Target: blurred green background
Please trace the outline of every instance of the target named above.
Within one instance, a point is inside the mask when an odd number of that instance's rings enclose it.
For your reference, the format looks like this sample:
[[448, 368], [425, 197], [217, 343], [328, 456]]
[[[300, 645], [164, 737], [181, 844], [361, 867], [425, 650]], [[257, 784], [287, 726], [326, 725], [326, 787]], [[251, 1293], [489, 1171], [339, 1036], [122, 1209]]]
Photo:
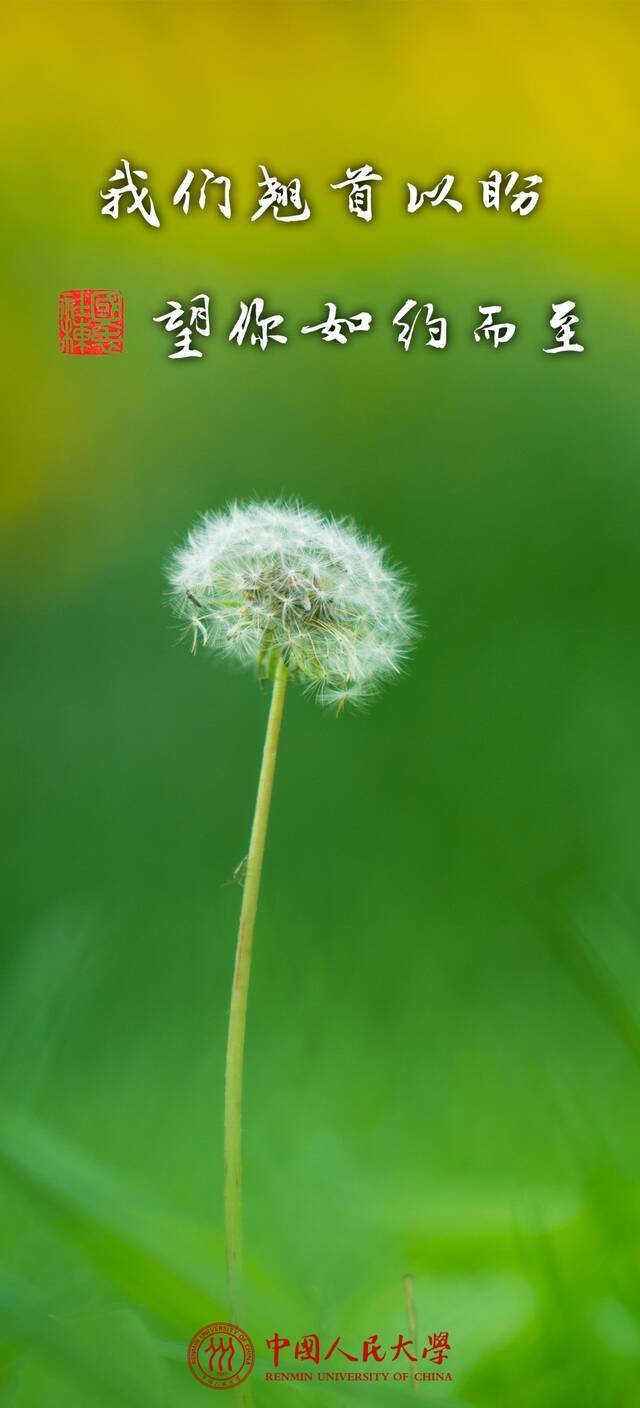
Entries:
[[[406, 1402], [409, 1387], [264, 1385], [266, 1335], [394, 1339], [407, 1328], [402, 1275], [413, 1273], [421, 1332], [449, 1329], [453, 1383], [424, 1385], [421, 1395], [460, 1408], [628, 1408], [637, 1403], [640, 1362], [638, 1062], [640, 1058], [638, 804], [638, 202], [631, 148], [637, 125], [638, 6], [624, 4], [142, 4], [7, 6], [7, 206], [1, 234], [7, 313], [2, 376], [8, 400], [3, 536], [5, 810], [1, 1011], [2, 1401], [10, 1408], [182, 1408], [203, 1398], [183, 1359], [198, 1326], [227, 1314], [223, 1271], [221, 1133], [224, 1043], [239, 894], [230, 877], [245, 852], [267, 703], [250, 677], [183, 646], [165, 600], [164, 564], [197, 515], [234, 497], [290, 495], [335, 514], [350, 513], [409, 569], [425, 631], [409, 672], [365, 714], [337, 718], [290, 690], [259, 919], [248, 1028], [245, 1137], [246, 1317], [260, 1360], [251, 1381], [256, 1404]], [[126, 352], [105, 358], [60, 356], [55, 313], [62, 288], [121, 287], [126, 300]], [[154, 314], [205, 289], [214, 299], [214, 330], [202, 362], [173, 363]], [[98, 192], [123, 154], [147, 169], [163, 226], [100, 218]], [[315, 215], [306, 225], [250, 224], [258, 162], [302, 181]], [[482, 211], [476, 182], [494, 166], [545, 175], [541, 207], [528, 219]], [[188, 165], [228, 171], [238, 192], [234, 219], [172, 210], [169, 197]], [[389, 319], [409, 295], [450, 317], [451, 344], [443, 354], [396, 346]], [[258, 294], [287, 318], [288, 346], [261, 351], [226, 342], [241, 299]], [[296, 336], [328, 300], [374, 313], [375, 331], [343, 348]], [[351, 219], [329, 183], [365, 159], [384, 174], [372, 225]], [[585, 355], [544, 357], [551, 300], [576, 298]], [[451, 169], [466, 210], [403, 211], [403, 182], [428, 183]], [[501, 302], [519, 336], [498, 354], [470, 338], [482, 302]]]

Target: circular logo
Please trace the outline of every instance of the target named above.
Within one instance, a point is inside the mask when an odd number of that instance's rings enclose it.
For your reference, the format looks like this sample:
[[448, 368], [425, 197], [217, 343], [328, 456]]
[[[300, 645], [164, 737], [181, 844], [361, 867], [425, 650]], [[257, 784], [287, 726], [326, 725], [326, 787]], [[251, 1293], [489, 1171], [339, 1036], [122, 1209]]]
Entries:
[[192, 1372], [199, 1382], [212, 1389], [233, 1389], [245, 1380], [253, 1369], [255, 1358], [254, 1346], [248, 1335], [238, 1326], [227, 1323], [214, 1323], [203, 1326], [192, 1338], [188, 1348], [187, 1361]]

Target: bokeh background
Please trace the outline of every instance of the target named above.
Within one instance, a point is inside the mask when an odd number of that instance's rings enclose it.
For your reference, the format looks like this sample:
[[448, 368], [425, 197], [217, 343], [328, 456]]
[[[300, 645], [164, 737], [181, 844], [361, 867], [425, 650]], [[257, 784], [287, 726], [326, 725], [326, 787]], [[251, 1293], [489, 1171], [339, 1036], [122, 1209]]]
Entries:
[[[1, 1398], [11, 1408], [183, 1408], [205, 1393], [185, 1368], [185, 1345], [199, 1325], [227, 1314], [223, 1269], [221, 1135], [224, 1041], [239, 893], [230, 878], [245, 851], [267, 702], [251, 678], [183, 646], [165, 600], [164, 563], [196, 516], [235, 497], [289, 495], [357, 521], [386, 542], [414, 580], [424, 635], [408, 675], [365, 714], [337, 718], [290, 691], [257, 937], [247, 1045], [245, 1163], [247, 1325], [259, 1349], [255, 1403], [406, 1403], [409, 1388], [263, 1385], [266, 1335], [394, 1339], [407, 1326], [402, 1275], [413, 1274], [421, 1333], [449, 1330], [453, 1383], [425, 1385], [421, 1395], [460, 1408], [625, 1408], [636, 1403], [640, 1367], [638, 1063], [640, 1059], [638, 803], [638, 201], [636, 176], [638, 5], [607, 3], [247, 4], [11, 4], [4, 9], [3, 427], [4, 789], [0, 1159], [3, 1219]], [[100, 286], [125, 292], [126, 352], [108, 358], [60, 355], [55, 317], [60, 290]], [[214, 299], [214, 331], [201, 362], [174, 363], [154, 314], [205, 289]], [[162, 227], [100, 218], [98, 193], [122, 155], [147, 168]], [[307, 224], [252, 223], [258, 162], [302, 181], [314, 215]], [[544, 174], [542, 203], [528, 219], [483, 211], [477, 183], [492, 167]], [[233, 176], [235, 217], [173, 210], [170, 198], [186, 168], [203, 164]], [[451, 320], [446, 353], [397, 347], [389, 319], [406, 297], [433, 301]], [[258, 294], [287, 318], [288, 346], [261, 350], [226, 342], [241, 299]], [[375, 331], [342, 349], [296, 333], [328, 300], [374, 313]], [[383, 173], [372, 224], [352, 219], [329, 183], [363, 160]], [[550, 302], [576, 298], [585, 355], [546, 357]], [[429, 184], [450, 169], [466, 210], [405, 214], [404, 183]], [[501, 302], [520, 333], [498, 354], [470, 337], [482, 301]]]

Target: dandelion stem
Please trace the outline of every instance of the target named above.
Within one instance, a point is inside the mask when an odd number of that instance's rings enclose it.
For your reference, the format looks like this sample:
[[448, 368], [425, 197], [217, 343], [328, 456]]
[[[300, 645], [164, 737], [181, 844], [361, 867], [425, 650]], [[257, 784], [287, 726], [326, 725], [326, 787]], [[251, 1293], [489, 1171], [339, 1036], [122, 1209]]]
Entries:
[[226, 1066], [224, 1126], [224, 1192], [226, 1252], [230, 1310], [233, 1321], [239, 1323], [242, 1283], [241, 1153], [243, 1069], [247, 1004], [254, 930], [272, 791], [288, 675], [284, 661], [279, 657], [275, 672], [248, 855], [238, 933], [229, 1019]]

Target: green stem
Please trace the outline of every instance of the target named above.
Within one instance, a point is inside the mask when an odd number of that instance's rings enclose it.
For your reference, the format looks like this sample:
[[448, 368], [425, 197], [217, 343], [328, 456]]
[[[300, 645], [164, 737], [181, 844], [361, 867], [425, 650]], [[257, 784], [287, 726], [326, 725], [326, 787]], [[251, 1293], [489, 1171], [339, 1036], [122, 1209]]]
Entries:
[[243, 1069], [247, 1003], [255, 922], [277, 753], [288, 675], [287, 666], [280, 658], [276, 666], [245, 876], [237, 942], [227, 1042], [224, 1125], [224, 1189], [225, 1233], [230, 1312], [233, 1323], [239, 1323], [242, 1289], [241, 1154]]

